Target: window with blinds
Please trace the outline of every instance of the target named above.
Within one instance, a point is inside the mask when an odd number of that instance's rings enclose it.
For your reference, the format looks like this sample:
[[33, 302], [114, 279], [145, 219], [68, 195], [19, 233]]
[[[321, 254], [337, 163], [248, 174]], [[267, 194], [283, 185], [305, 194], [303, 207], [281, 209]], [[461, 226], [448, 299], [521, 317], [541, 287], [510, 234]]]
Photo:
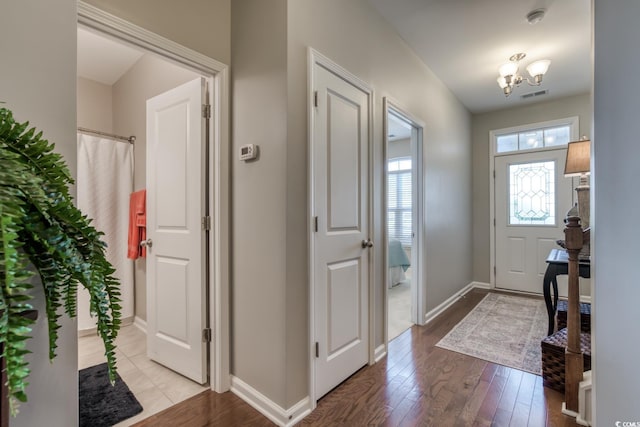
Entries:
[[411, 246], [412, 242], [412, 168], [410, 157], [402, 157], [389, 159], [388, 164], [388, 226], [388, 234], [390, 240], [399, 240], [405, 246]]

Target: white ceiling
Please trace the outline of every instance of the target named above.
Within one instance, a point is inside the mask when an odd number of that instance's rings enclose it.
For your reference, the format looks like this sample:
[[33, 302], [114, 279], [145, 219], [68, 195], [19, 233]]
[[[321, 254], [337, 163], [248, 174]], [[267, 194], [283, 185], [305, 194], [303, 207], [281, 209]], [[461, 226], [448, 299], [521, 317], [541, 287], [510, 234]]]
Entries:
[[411, 137], [411, 130], [412, 128], [410, 124], [398, 118], [394, 114], [389, 114], [387, 120], [387, 125], [388, 129], [387, 134], [389, 142], [406, 139]]
[[[589, 92], [591, 85], [591, 65], [590, 56], [591, 34], [590, 0], [369, 0], [424, 62], [471, 112], [476, 113], [502, 109], [517, 105]], [[109, 85], [113, 84], [144, 54], [138, 50], [83, 29], [78, 29], [78, 75]], [[505, 97], [496, 82], [498, 66], [508, 61], [509, 56], [522, 51], [528, 55], [521, 63], [520, 72], [526, 76], [525, 66], [536, 59], [551, 59], [551, 65], [540, 87], [532, 87], [524, 83], [513, 91], [509, 98]], [[543, 20], [533, 26], [526, 21], [526, 13], [537, 8], [543, 8], [547, 11]], [[524, 100], [521, 95], [547, 89], [549, 94]]]
[[[589, 92], [591, 85], [591, 64], [590, 57], [591, 33], [590, 0], [368, 0], [372, 4], [426, 64], [471, 112], [476, 113], [507, 108], [511, 106]], [[521, 63], [520, 72], [528, 77], [525, 68], [530, 62], [540, 59], [551, 59], [551, 65], [540, 87], [531, 87], [525, 83], [514, 90], [510, 97], [506, 98], [497, 84], [498, 67], [519, 51], [528, 55]], [[526, 13], [538, 8], [546, 8], [546, 15], [542, 21], [533, 26], [526, 21]], [[520, 95], [541, 90], [548, 90], [548, 94], [525, 100]]]
[[128, 46], [105, 37], [97, 35], [85, 29], [79, 28], [78, 33], [77, 70], [78, 76], [93, 80], [111, 86], [142, 57], [144, 53]]

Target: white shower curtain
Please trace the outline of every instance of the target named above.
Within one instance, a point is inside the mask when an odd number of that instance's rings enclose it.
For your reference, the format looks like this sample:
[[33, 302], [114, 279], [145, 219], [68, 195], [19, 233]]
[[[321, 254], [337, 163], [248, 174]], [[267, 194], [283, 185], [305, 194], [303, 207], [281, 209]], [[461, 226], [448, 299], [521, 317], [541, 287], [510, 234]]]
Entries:
[[[133, 170], [134, 166], [133, 145], [125, 142], [79, 133], [77, 147], [77, 202], [80, 210], [93, 219], [92, 226], [106, 234], [102, 238], [107, 244], [106, 257], [116, 270], [115, 275], [121, 282], [122, 316], [123, 320], [134, 316], [134, 265], [132, 260], [127, 259], [127, 249], [129, 206], [129, 196], [133, 189]], [[78, 331], [90, 330], [96, 327], [95, 319], [89, 315], [89, 294], [83, 287], [78, 293]]]

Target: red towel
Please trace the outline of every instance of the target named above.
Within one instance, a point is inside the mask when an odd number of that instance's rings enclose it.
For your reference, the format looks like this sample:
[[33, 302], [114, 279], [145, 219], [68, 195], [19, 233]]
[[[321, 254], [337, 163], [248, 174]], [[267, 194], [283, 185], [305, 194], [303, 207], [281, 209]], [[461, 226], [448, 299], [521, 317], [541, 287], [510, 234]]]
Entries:
[[146, 239], [146, 190], [140, 190], [130, 195], [130, 210], [129, 219], [128, 242], [128, 250], [127, 257], [130, 259], [136, 259], [139, 257], [146, 257], [146, 248], [140, 246], [140, 242]]

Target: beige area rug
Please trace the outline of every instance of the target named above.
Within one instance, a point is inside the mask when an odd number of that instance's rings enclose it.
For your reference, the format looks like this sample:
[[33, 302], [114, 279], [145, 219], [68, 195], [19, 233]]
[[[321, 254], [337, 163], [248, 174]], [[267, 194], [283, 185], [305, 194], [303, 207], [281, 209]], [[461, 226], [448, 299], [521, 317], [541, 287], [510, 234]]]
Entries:
[[544, 301], [536, 299], [490, 293], [462, 320], [443, 338], [438, 342], [436, 346], [499, 364], [540, 375], [541, 371], [541, 340], [546, 336], [547, 324], [547, 314]]

